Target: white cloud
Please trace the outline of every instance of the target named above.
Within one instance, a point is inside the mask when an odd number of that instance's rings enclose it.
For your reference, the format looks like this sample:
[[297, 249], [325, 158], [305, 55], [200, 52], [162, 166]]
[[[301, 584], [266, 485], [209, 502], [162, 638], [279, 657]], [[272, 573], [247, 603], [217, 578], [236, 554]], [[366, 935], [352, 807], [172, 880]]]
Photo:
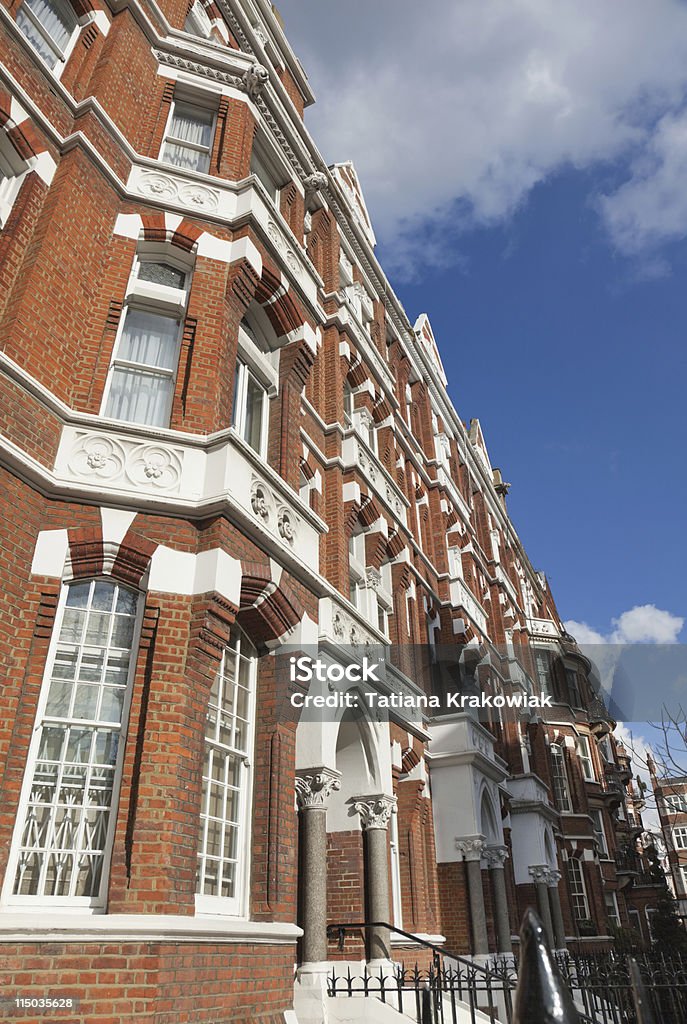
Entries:
[[687, 231], [687, 196], [677, 186], [678, 175], [685, 165], [685, 115], [678, 114], [687, 86], [687, 6], [680, 0], [485, 0], [426, 0], [421, 8], [407, 0], [350, 0], [346, 5], [329, 0], [280, 0], [288, 35], [310, 73], [320, 101], [309, 116], [311, 128], [328, 161], [355, 159], [378, 230], [388, 245], [409, 237], [416, 222], [430, 218], [438, 239], [466, 223], [490, 224], [509, 216], [535, 186], [566, 165], [585, 169], [604, 161], [621, 161], [613, 170], [627, 181], [597, 204], [616, 244], [628, 252]]
[[619, 248], [628, 253], [635, 253], [650, 249], [664, 242], [684, 237], [687, 232], [687, 190], [684, 185], [687, 178], [687, 110], [676, 114], [666, 114], [658, 123], [645, 151], [634, 163], [631, 178], [613, 194], [603, 198], [600, 203], [602, 213]]
[[670, 644], [676, 643], [685, 623], [685, 619], [658, 608], [652, 604], [633, 607], [612, 620], [612, 628], [605, 635], [585, 623], [569, 619], [565, 624], [567, 631], [577, 639], [580, 644], [605, 644], [656, 643]]
[[635, 607], [621, 614], [618, 618], [613, 620], [614, 630], [612, 634], [614, 643], [658, 643], [669, 644], [676, 643], [685, 621], [683, 618], [657, 608], [653, 605], [644, 605]]
[[631, 758], [632, 769], [635, 777], [639, 777], [646, 787], [647, 806], [641, 814], [646, 830], [660, 833], [660, 823], [653, 793], [650, 774], [647, 766], [649, 757], [653, 755], [652, 748], [645, 738], [637, 732], [635, 725], [621, 722], [616, 725], [615, 734], [616, 738], [622, 742]]

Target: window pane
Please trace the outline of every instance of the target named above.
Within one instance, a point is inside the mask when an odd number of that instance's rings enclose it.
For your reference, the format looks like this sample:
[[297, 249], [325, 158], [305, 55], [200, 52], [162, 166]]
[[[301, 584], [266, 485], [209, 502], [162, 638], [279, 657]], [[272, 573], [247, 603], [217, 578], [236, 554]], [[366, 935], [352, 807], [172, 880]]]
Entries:
[[171, 378], [129, 369], [116, 369], [113, 374], [105, 415], [121, 420], [163, 427], [169, 425], [169, 414], [173, 389], [173, 382]]
[[195, 145], [209, 148], [212, 140], [212, 127], [214, 118], [212, 111], [186, 104], [175, 102], [174, 110], [168, 134], [172, 138]]
[[237, 866], [247, 827], [249, 770], [245, 757], [249, 756], [252, 737], [252, 724], [250, 720], [250, 699], [254, 686], [255, 661], [249, 645], [244, 645], [249, 653], [239, 655], [239, 634], [234, 632], [211, 691], [206, 722], [205, 762], [203, 773], [203, 794], [198, 862], [197, 892], [211, 896], [233, 898], [238, 896], [237, 885], [240, 877]]
[[[53, 669], [45, 684], [50, 689], [43, 720], [38, 723], [40, 734], [35, 760], [26, 767], [31, 779], [28, 803], [24, 815], [14, 887], [15, 894], [40, 896], [95, 897], [99, 895], [114, 790], [115, 774], [131, 650], [117, 654], [125, 668], [114, 685], [105, 687], [102, 677], [107, 655], [107, 638], [112, 632], [113, 607], [124, 593], [132, 627], [136, 611], [136, 595], [110, 582], [98, 581], [92, 584], [79, 583], [71, 585], [58, 634], [58, 647]], [[101, 648], [86, 647], [85, 642], [67, 643], [67, 639], [80, 634], [87, 619], [87, 630], [104, 639]], [[50, 720], [57, 717], [69, 720], [59, 725]], [[75, 628], [74, 616], [80, 616], [81, 626]]]
[[246, 385], [246, 402], [244, 438], [255, 451], [261, 452], [262, 445], [263, 404], [266, 399], [265, 392], [252, 375], [248, 374]]
[[17, 26], [29, 41], [39, 55], [52, 70], [57, 64], [59, 59], [59, 55], [49, 44], [41, 32], [24, 10], [20, 9], [17, 14], [16, 22]]
[[130, 309], [127, 314], [117, 358], [153, 367], [170, 370], [175, 369], [178, 356], [179, 322], [172, 318], [144, 312], [136, 309]]
[[143, 261], [139, 264], [138, 275], [138, 279], [178, 289], [182, 289], [185, 287], [186, 275], [183, 271], [166, 263], [147, 261]]
[[188, 148], [182, 145], [167, 142], [164, 147], [162, 159], [170, 163], [183, 169], [189, 169], [198, 171], [205, 174], [208, 171], [210, 163], [210, 157], [208, 153], [193, 149]]

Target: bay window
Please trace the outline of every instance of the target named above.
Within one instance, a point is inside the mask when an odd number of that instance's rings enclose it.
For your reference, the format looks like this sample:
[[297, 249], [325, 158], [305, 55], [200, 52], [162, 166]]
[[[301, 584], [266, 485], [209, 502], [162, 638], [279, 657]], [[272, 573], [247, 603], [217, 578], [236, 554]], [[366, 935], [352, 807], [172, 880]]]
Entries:
[[24, 0], [17, 13], [16, 24], [44, 62], [53, 70], [65, 63], [72, 43], [76, 36], [78, 28], [78, 19], [70, 4], [64, 0]]
[[139, 627], [139, 595], [107, 578], [74, 582], [66, 586], [61, 597], [26, 770], [19, 814], [7, 874], [6, 902], [61, 904], [96, 907], [104, 905]]
[[248, 856], [251, 790], [257, 655], [254, 647], [238, 628], [234, 628], [211, 689], [207, 710], [198, 856], [196, 907], [200, 911], [238, 915], [245, 913], [248, 876]]

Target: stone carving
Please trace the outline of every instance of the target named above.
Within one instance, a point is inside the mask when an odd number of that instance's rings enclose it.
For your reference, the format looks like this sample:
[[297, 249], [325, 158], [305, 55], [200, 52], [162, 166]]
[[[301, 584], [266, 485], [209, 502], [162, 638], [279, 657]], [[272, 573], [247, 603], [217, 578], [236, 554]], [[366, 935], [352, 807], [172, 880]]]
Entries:
[[183, 70], [195, 75], [237, 88], [245, 87], [245, 75], [229, 73], [165, 51], [155, 50], [153, 52], [159, 63]]
[[340, 773], [328, 768], [322, 767], [297, 772], [295, 780], [296, 795], [299, 809], [319, 808], [324, 809], [327, 801], [332, 793], [340, 789]]
[[378, 829], [387, 829], [392, 813], [396, 811], [396, 798], [384, 795], [369, 796], [353, 798], [352, 805], [356, 812], [360, 814], [363, 830]]
[[271, 505], [271, 497], [270, 493], [267, 489], [260, 481], [254, 480], [251, 490], [251, 506], [255, 514], [260, 518], [267, 523], [270, 519], [272, 510]]
[[380, 572], [370, 565], [367, 569], [366, 580], [367, 586], [377, 593], [379, 592], [382, 586], [382, 577]]
[[487, 862], [489, 867], [497, 869], [503, 868], [508, 855], [508, 850], [506, 846], [487, 846], [483, 852], [483, 857]]
[[549, 881], [548, 883], [551, 888], [557, 887], [561, 879], [562, 875], [560, 871], [554, 869], [549, 871]]
[[182, 461], [172, 449], [157, 445], [142, 445], [131, 452], [127, 461], [126, 470], [127, 475], [132, 482], [137, 485], [144, 485], [149, 482], [158, 489], [167, 490], [178, 489], [181, 478]]
[[308, 175], [303, 182], [306, 192], [312, 192], [326, 190], [328, 183], [327, 175], [323, 172], [316, 171]]
[[278, 530], [280, 535], [289, 545], [293, 546], [296, 534], [294, 522], [294, 515], [286, 506], [282, 506], [279, 510], [278, 515]]
[[270, 219], [268, 223], [268, 234], [278, 251], [285, 259], [290, 269], [296, 277], [300, 277], [302, 272], [302, 267], [299, 258], [289, 245], [278, 225], [274, 221]]
[[300, 521], [292, 509], [283, 503], [282, 499], [268, 487], [266, 483], [255, 475], [251, 481], [250, 498], [250, 505], [253, 512], [262, 522], [267, 529], [276, 534], [292, 548], [296, 542], [299, 529]]
[[101, 479], [110, 480], [117, 478], [123, 472], [126, 461], [126, 454], [124, 448], [115, 440], [103, 435], [94, 434], [90, 435], [81, 435], [73, 451], [68, 465], [76, 475], [81, 476], [95, 475]]
[[465, 861], [479, 860], [481, 859], [486, 842], [485, 838], [479, 836], [462, 839], [456, 839], [456, 847], [463, 855]]
[[550, 885], [550, 869], [544, 865], [539, 865], [537, 866], [530, 866], [528, 869], [530, 875], [535, 883], [536, 884], [545, 883], [543, 884]]
[[251, 99], [258, 99], [269, 80], [269, 73], [267, 68], [255, 62], [248, 68], [245, 73], [242, 81], [243, 87]]
[[77, 432], [67, 466], [75, 476], [86, 479], [93, 477], [121, 487], [170, 492], [179, 491], [183, 462], [183, 450], [156, 444], [141, 443], [136, 439], [97, 433]]
[[342, 607], [335, 604], [332, 609], [331, 622], [331, 628], [334, 640], [337, 644], [356, 646], [364, 646], [371, 651], [374, 646], [380, 643], [369, 630], [364, 629], [352, 615]]
[[192, 183], [173, 175], [154, 171], [143, 171], [138, 179], [137, 188], [140, 193], [151, 198], [163, 199], [167, 202], [175, 203], [189, 208], [212, 212], [217, 209], [219, 202], [219, 192], [202, 184]]

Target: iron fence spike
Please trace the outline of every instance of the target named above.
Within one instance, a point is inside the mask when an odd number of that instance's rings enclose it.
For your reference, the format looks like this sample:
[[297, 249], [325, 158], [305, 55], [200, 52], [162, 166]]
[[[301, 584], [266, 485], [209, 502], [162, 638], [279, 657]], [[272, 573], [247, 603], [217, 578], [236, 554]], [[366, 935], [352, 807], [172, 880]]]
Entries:
[[638, 962], [635, 958], [629, 958], [629, 974], [637, 1017], [637, 1024], [656, 1024], [650, 998], [644, 982]]
[[541, 921], [532, 908], [525, 912], [520, 934], [520, 967], [515, 999], [514, 1024], [580, 1024], [580, 1018], [571, 995], [560, 974], [550, 952]]

